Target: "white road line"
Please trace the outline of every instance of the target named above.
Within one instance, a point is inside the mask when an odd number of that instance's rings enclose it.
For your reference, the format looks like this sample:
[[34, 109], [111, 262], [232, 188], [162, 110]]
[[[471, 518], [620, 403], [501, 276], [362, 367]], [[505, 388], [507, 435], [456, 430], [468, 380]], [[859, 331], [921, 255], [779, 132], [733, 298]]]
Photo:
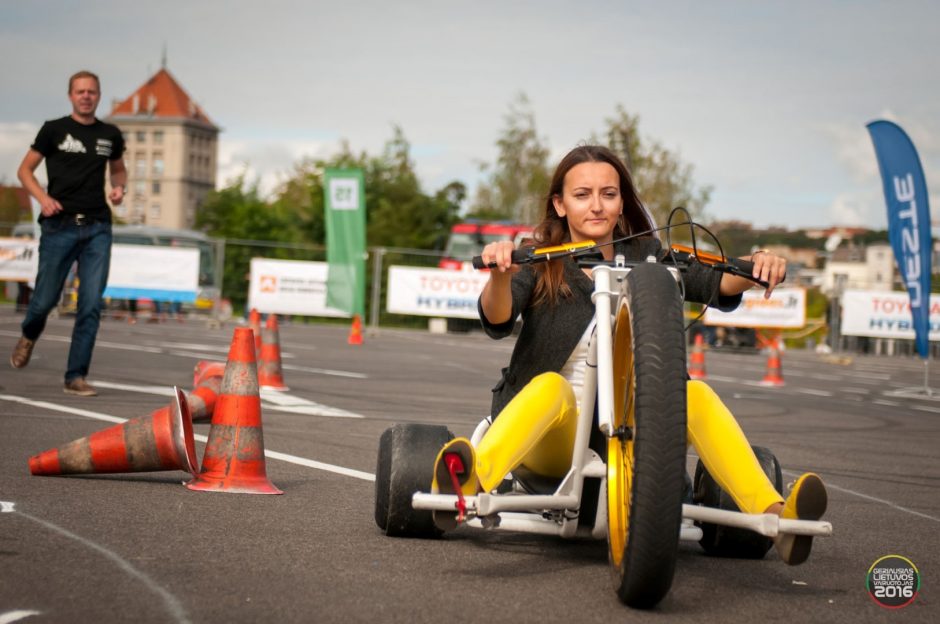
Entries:
[[[860, 492], [846, 488], [840, 487], [827, 482], [825, 488], [839, 491], [868, 500], [886, 505], [894, 509], [920, 517], [938, 522], [940, 522], [940, 518], [933, 516], [907, 508], [887, 500], [864, 494]], [[783, 470], [783, 473], [791, 477], [799, 477], [802, 473]]]
[[[325, 417], [361, 419], [363, 415], [345, 410], [321, 404], [282, 392], [278, 392], [262, 389], [260, 393], [263, 410]], [[92, 380], [94, 385], [104, 388], [164, 396], [173, 397], [173, 389], [168, 386], [158, 386], [127, 384], [96, 380]]]
[[830, 397], [834, 396], [834, 393], [830, 391], [825, 391], [808, 388], [796, 388], [795, 391], [796, 392], [815, 396]]
[[26, 610], [17, 610], [4, 613], [0, 613], [0, 624], [10, 624], [32, 616], [42, 614], [38, 611]]
[[842, 388], [841, 390], [844, 392], [858, 394], [870, 394], [870, 390], [866, 388]]
[[91, 381], [93, 385], [103, 388], [149, 394], [153, 394], [161, 396], [173, 396], [173, 389], [169, 386], [158, 386], [144, 385], [126, 384], [104, 381], [93, 379]]
[[335, 370], [284, 364], [281, 365], [284, 370], [292, 370], [302, 372], [307, 372], [324, 375], [346, 377], [360, 379], [368, 379], [368, 375], [366, 374], [347, 371]]
[[[265, 455], [270, 458], [348, 476], [368, 481], [374, 481], [375, 478], [373, 474], [320, 462], [306, 458], [295, 456], [265, 449]], [[125, 423], [127, 419], [70, 407], [42, 401], [37, 401], [12, 395], [0, 394], [0, 400], [12, 401], [46, 409], [68, 413], [113, 423]], [[200, 434], [195, 434], [193, 438], [204, 443], [208, 443], [208, 437]]]
[[940, 413], [940, 408], [928, 406], [913, 405], [915, 406], [911, 406], [912, 409], [929, 412], [936, 413]]
[[878, 399], [873, 401], [873, 403], [878, 405], [894, 407], [899, 407], [900, 403]]
[[[146, 574], [137, 569], [119, 555], [101, 545], [89, 540], [50, 522], [18, 510], [17, 514], [63, 536], [76, 541], [109, 559], [123, 571], [141, 582], [161, 598], [174, 621], [181, 623], [190, 623], [191, 621], [180, 601], [157, 582]], [[11, 622], [16, 620], [7, 620]]]
[[12, 395], [0, 394], [0, 400], [3, 400], [20, 403], [49, 410], [63, 412], [112, 423], [122, 423], [127, 421], [127, 419], [112, 416], [100, 413], [42, 401], [38, 401], [22, 397]]

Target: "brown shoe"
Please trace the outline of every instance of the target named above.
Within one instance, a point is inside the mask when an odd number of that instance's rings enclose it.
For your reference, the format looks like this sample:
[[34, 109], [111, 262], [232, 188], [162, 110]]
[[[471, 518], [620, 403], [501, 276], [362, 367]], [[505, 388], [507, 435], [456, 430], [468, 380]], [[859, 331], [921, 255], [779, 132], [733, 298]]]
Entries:
[[95, 388], [86, 382], [83, 377], [79, 377], [67, 382], [66, 382], [63, 389], [64, 393], [80, 396], [95, 396], [98, 394]]
[[10, 359], [10, 362], [13, 368], [24, 368], [29, 362], [36, 341], [21, 337], [15, 347]]

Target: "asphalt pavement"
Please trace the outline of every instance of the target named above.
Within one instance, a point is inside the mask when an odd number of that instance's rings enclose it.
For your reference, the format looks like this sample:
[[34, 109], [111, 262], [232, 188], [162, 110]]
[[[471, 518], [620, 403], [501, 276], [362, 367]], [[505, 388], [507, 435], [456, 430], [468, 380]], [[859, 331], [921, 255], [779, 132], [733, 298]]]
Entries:
[[[478, 333], [451, 335], [384, 329], [357, 345], [347, 345], [348, 326], [313, 324], [281, 325], [281, 344], [287, 392], [261, 397], [268, 476], [284, 495], [264, 496], [195, 492], [180, 485], [189, 476], [181, 471], [62, 477], [30, 476], [28, 457], [167, 405], [173, 385], [190, 390], [194, 365], [201, 360], [225, 361], [235, 324], [213, 327], [202, 321], [129, 324], [108, 318], [102, 324], [89, 380], [101, 394], [87, 399], [63, 394], [62, 384], [72, 319], [51, 319], [28, 368], [13, 370], [7, 360], [19, 334], [20, 314], [0, 305], [0, 618], [0, 622], [557, 622], [895, 622], [940, 622], [938, 579], [940, 575], [940, 396], [922, 396], [924, 364], [908, 358], [827, 357], [799, 350], [782, 354], [784, 388], [761, 386], [767, 357], [755, 351], [707, 351], [707, 379], [731, 408], [751, 442], [774, 450], [788, 482], [807, 469], [820, 473], [829, 488], [833, 537], [817, 539], [808, 563], [786, 567], [772, 551], [760, 562], [707, 557], [696, 543], [682, 543], [674, 586], [653, 612], [630, 610], [615, 598], [604, 541], [571, 540], [527, 534], [462, 528], [435, 541], [384, 537], [373, 521], [374, 475], [379, 437], [387, 427], [400, 422], [444, 424], [457, 435], [468, 435], [489, 409], [490, 391], [509, 356], [513, 339], [495, 342]], [[924, 579], [912, 605], [893, 612], [879, 606], [867, 595], [866, 574], [876, 559], [893, 553], [913, 560]], [[197, 454], [201, 459], [208, 425], [196, 424]], [[927, 385], [940, 393], [940, 365], [932, 365]]]

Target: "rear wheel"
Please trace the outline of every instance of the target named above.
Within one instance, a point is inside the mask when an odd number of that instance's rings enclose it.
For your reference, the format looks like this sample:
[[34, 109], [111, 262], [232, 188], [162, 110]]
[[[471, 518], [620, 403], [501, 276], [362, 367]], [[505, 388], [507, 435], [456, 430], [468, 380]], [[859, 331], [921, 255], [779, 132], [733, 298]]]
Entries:
[[412, 505], [412, 497], [415, 492], [430, 492], [435, 459], [443, 445], [455, 436], [445, 427], [420, 424], [398, 424], [384, 431], [380, 440], [375, 483], [375, 522], [388, 536], [421, 537], [438, 537], [442, 532], [434, 525], [431, 511], [415, 510]]
[[627, 293], [617, 311], [614, 338], [614, 436], [608, 440], [607, 461], [608, 547], [618, 596], [628, 606], [651, 609], [665, 596], [671, 586], [677, 557], [685, 477], [686, 431], [686, 359], [681, 296], [674, 278], [662, 265], [650, 263], [637, 266], [627, 276]]
[[[708, 554], [714, 556], [754, 559], [762, 559], [774, 543], [772, 539], [748, 530], [707, 523], [699, 523], [703, 536], [699, 543]], [[694, 502], [705, 506], [734, 511], [741, 511], [728, 493], [721, 489], [699, 460], [696, 468], [694, 482]], [[753, 446], [753, 450], [763, 470], [777, 491], [782, 494], [783, 482], [781, 468], [776, 458], [768, 448]]]

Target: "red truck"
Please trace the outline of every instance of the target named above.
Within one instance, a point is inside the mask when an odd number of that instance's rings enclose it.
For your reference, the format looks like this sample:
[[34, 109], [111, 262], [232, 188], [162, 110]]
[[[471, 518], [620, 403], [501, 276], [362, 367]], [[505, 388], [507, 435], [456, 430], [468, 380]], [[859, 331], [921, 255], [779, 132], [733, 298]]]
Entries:
[[504, 221], [467, 220], [452, 226], [443, 257], [439, 263], [439, 268], [460, 270], [466, 266], [473, 256], [479, 255], [486, 244], [502, 240], [512, 240], [518, 248], [521, 241], [532, 236], [532, 226]]

